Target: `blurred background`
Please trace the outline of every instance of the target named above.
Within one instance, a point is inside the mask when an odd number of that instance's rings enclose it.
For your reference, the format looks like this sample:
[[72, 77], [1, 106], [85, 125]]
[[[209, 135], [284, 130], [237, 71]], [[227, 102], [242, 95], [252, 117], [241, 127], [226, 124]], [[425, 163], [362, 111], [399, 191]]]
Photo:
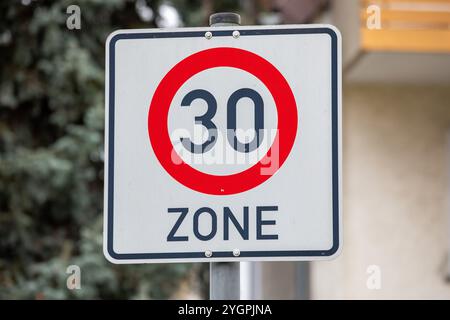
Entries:
[[[96, 299], [111, 298], [144, 299], [176, 298], [199, 299], [208, 297], [208, 264], [188, 264], [116, 266], [106, 261], [102, 252], [103, 145], [104, 101], [104, 43], [108, 34], [119, 28], [135, 28], [207, 26], [209, 14], [220, 11], [233, 11], [242, 15], [243, 24], [332, 23], [340, 29], [343, 37], [343, 201], [344, 246], [340, 258], [329, 262], [299, 263], [241, 263], [241, 297], [247, 299], [396, 299], [450, 299], [450, 43], [450, 0], [229, 0], [223, 1], [201, 0], [68, 0], [1, 0], [0, 5], [0, 299]], [[70, 5], [78, 5], [81, 19], [80, 28], [68, 28], [68, 19], [75, 11], [66, 11]], [[73, 272], [70, 266], [79, 266], [81, 289], [69, 289], [66, 282]]]

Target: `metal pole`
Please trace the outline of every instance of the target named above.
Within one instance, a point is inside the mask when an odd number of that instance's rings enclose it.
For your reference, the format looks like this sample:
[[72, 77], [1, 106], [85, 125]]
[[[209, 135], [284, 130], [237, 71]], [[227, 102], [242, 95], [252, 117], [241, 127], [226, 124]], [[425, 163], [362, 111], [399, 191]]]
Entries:
[[[217, 262], [215, 263], [210, 263], [210, 300], [240, 300], [240, 262]], [[209, 21], [211, 27], [240, 25], [241, 19], [239, 15], [234, 13], [215, 13], [210, 16]]]
[[239, 14], [228, 12], [225, 12], [221, 13], [215, 13], [211, 15], [209, 19], [209, 23], [211, 27], [226, 26], [239, 26], [241, 23], [241, 18]]
[[210, 264], [210, 300], [240, 300], [240, 262], [215, 262]]

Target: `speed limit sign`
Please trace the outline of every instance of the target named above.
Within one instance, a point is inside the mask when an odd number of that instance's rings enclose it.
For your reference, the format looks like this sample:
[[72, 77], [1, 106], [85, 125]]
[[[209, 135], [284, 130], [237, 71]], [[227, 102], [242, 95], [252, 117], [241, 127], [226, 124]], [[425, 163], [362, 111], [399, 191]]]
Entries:
[[308, 260], [330, 258], [337, 254], [341, 244], [340, 211], [341, 88], [340, 35], [334, 27], [325, 25], [295, 25], [274, 27], [227, 27], [161, 30], [121, 30], [109, 35], [106, 47], [105, 213], [104, 240], [104, 255], [114, 263], [278, 260]]

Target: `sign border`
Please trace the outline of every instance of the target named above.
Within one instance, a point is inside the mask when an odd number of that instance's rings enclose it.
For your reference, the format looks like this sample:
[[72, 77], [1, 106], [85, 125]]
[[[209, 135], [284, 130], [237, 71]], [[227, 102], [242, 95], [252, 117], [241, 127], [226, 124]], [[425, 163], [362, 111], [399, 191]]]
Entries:
[[[107, 259], [114, 263], [126, 263], [130, 261], [134, 263], [159, 262], [180, 262], [229, 261], [276, 260], [309, 260], [332, 257], [337, 255], [341, 247], [341, 226], [340, 213], [341, 209], [340, 192], [341, 181], [339, 177], [341, 173], [341, 160], [340, 156], [341, 144], [341, 129], [340, 125], [341, 109], [341, 72], [340, 33], [334, 26], [328, 25], [287, 25], [269, 28], [265, 27], [236, 27], [224, 29], [220, 28], [198, 28], [182, 30], [181, 29], [168, 31], [158, 30], [123, 30], [114, 32], [107, 38], [105, 64], [108, 68], [106, 72], [106, 87], [105, 98], [106, 102], [105, 125], [105, 149], [107, 156], [105, 164], [105, 203], [107, 210], [104, 219], [104, 253]], [[266, 35], [328, 34], [331, 39], [331, 84], [332, 156], [332, 197], [333, 243], [331, 249], [319, 250], [243, 251], [237, 257], [233, 255], [233, 251], [213, 251], [211, 257], [207, 258], [204, 251], [197, 252], [115, 253], [113, 246], [114, 216], [114, 150], [115, 100], [115, 45], [117, 41], [129, 39], [150, 39], [171, 38], [204, 37], [206, 31], [210, 31], [214, 37], [227, 36], [231, 37], [234, 30], [240, 31], [240, 37]]]

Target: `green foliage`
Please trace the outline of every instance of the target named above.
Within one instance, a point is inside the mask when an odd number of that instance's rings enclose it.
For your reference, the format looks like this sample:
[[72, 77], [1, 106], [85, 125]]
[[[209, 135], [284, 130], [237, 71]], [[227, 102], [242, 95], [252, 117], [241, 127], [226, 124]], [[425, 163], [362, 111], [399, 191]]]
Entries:
[[[115, 29], [153, 27], [158, 16], [154, 15], [151, 21], [144, 22], [139, 18], [134, 1], [121, 0], [49, 1], [25, 1], [1, 0], [0, 5], [0, 241], [0, 299], [23, 298], [37, 299], [88, 298], [168, 298], [193, 266], [180, 264], [166, 265], [114, 266], [104, 259], [102, 249], [103, 149], [104, 97], [104, 45], [107, 35]], [[81, 266], [81, 290], [67, 290], [66, 285], [66, 267], [73, 264]], [[71, 3], [81, 7], [81, 30], [67, 30], [66, 25], [66, 9]], [[200, 1], [173, 1], [183, 9], [183, 16], [195, 17]], [[147, 4], [157, 13], [158, 1], [152, 1]]]

